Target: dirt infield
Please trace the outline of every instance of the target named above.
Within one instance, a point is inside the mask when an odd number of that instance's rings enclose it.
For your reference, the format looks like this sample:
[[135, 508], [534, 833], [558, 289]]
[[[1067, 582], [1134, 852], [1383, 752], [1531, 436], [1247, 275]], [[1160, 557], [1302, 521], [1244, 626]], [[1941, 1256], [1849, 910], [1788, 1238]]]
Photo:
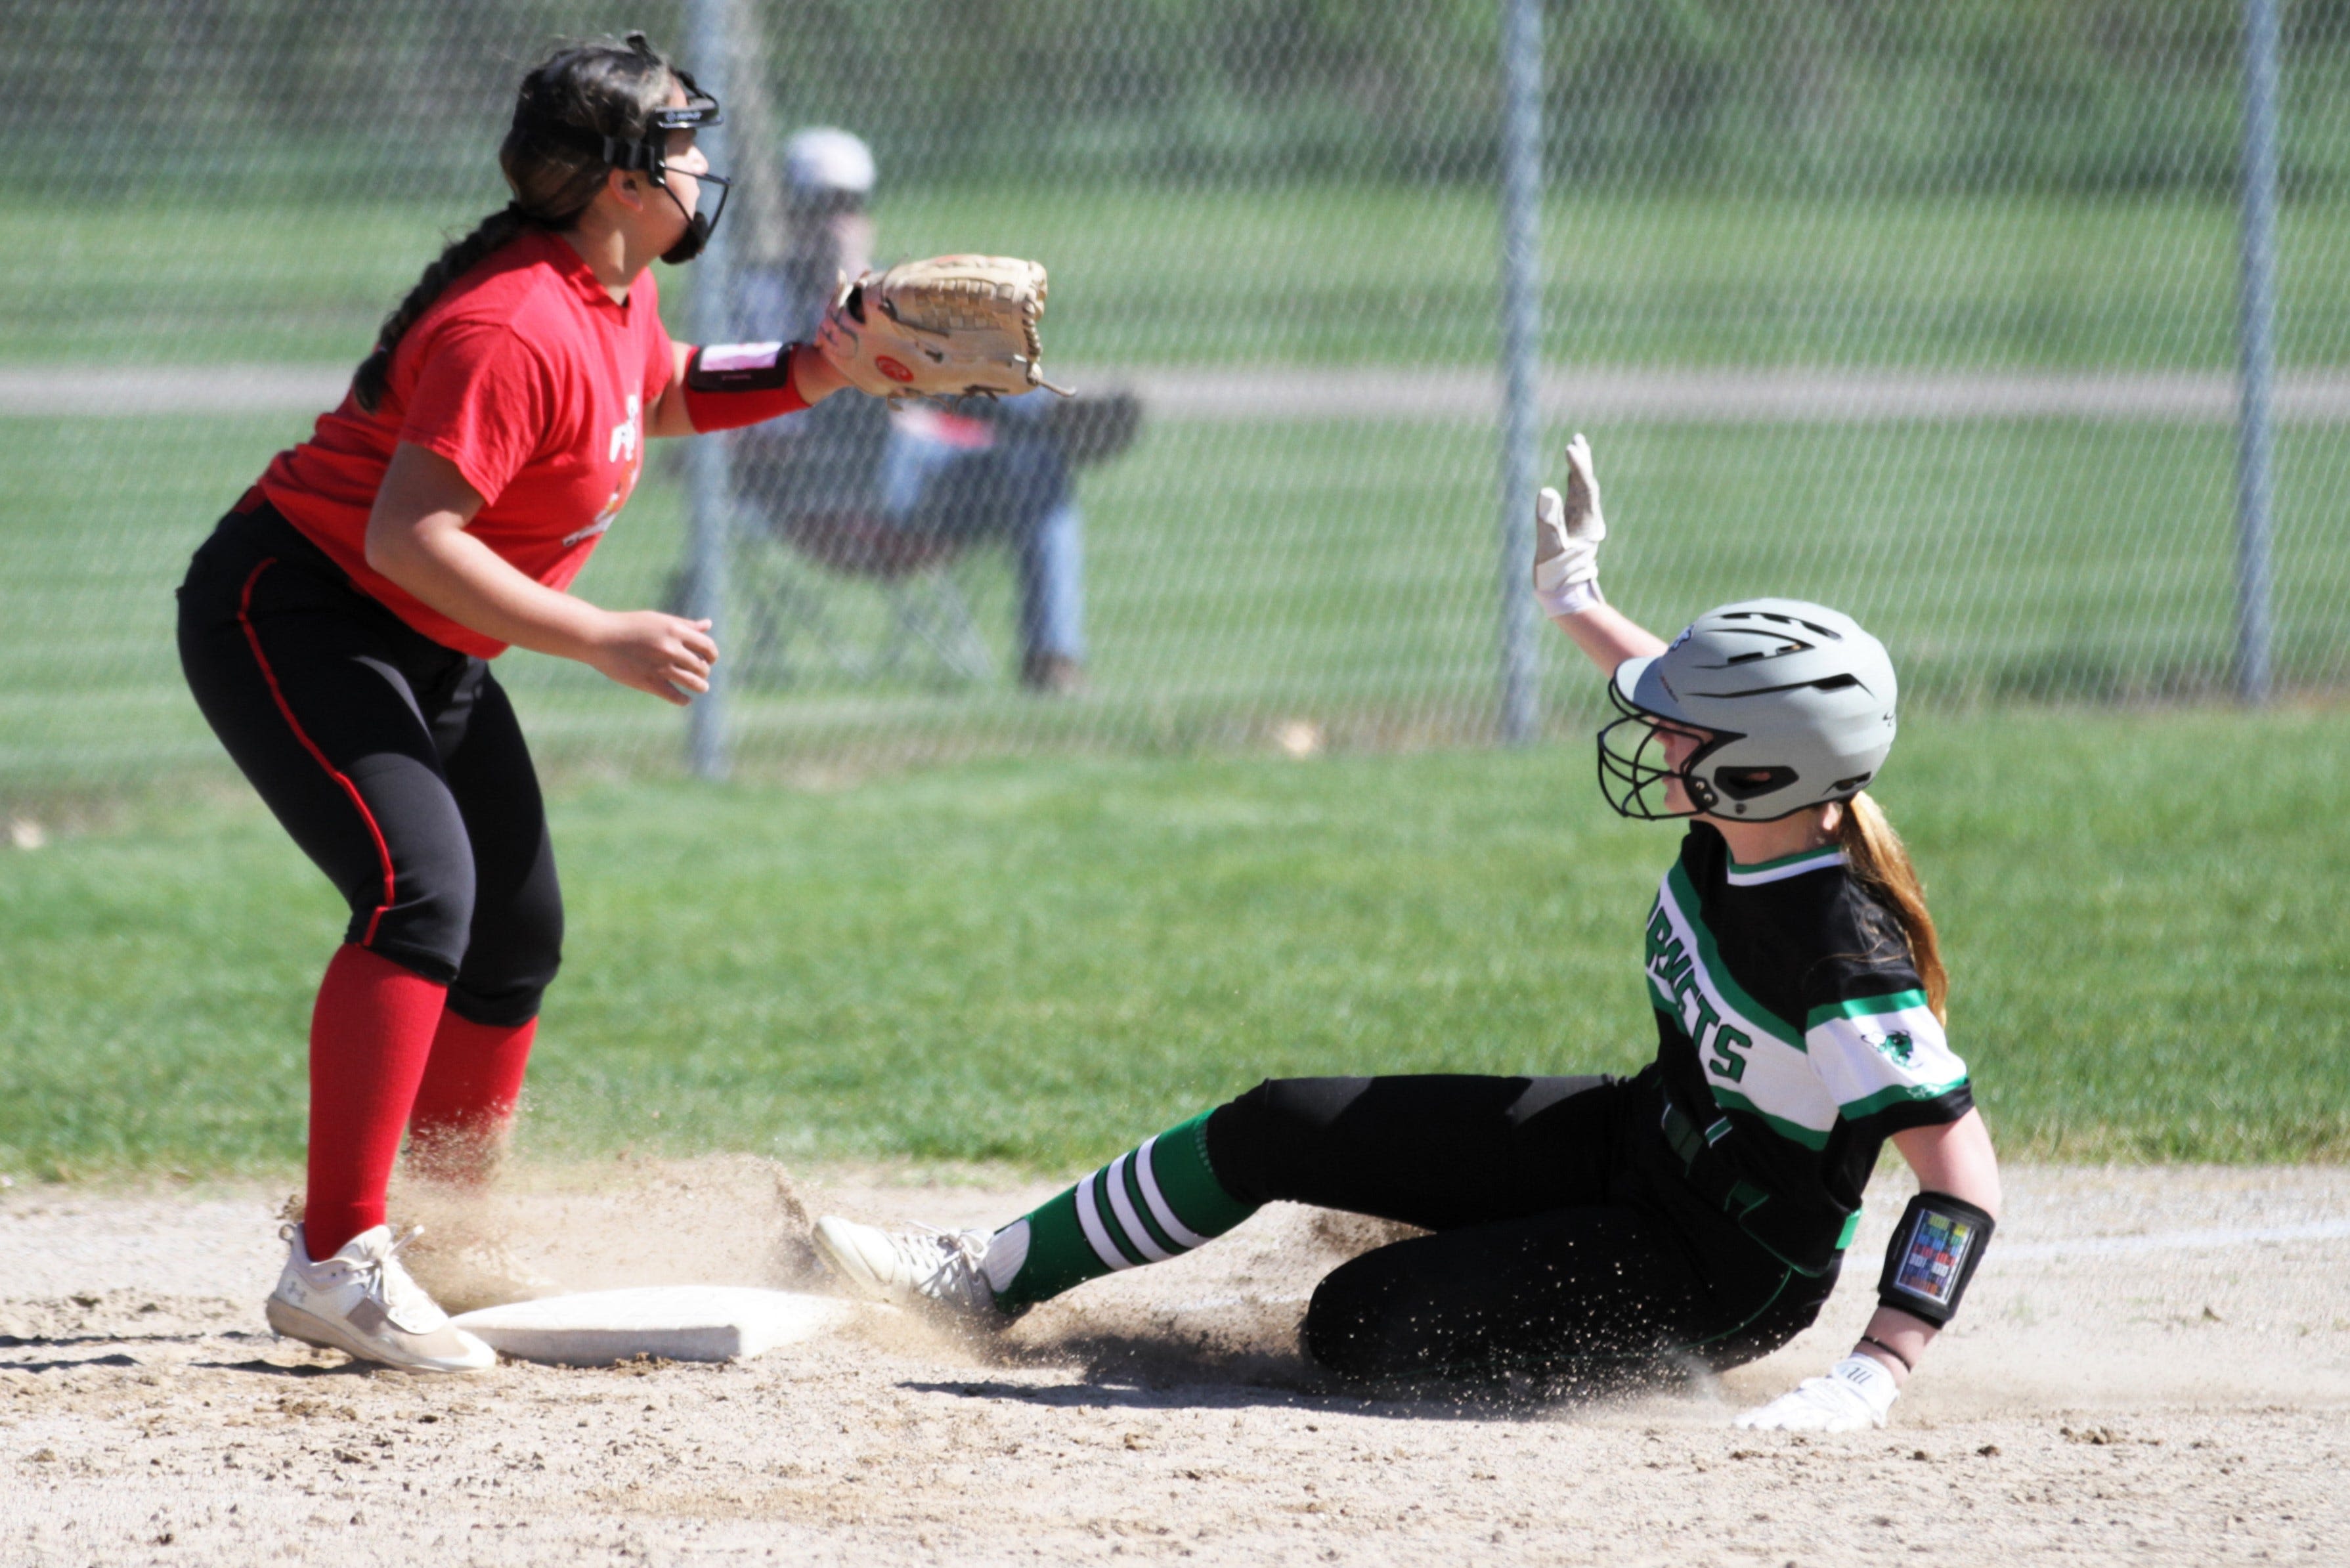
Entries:
[[[1785, 1352], [1713, 1384], [1624, 1403], [1513, 1409], [1357, 1397], [1317, 1378], [1291, 1343], [1300, 1304], [1318, 1272], [1378, 1238], [1367, 1222], [1279, 1207], [1192, 1257], [1100, 1282], [1035, 1313], [996, 1347], [968, 1348], [880, 1314], [847, 1334], [746, 1364], [560, 1371], [514, 1364], [463, 1380], [369, 1373], [267, 1334], [257, 1306], [276, 1269], [271, 1200], [258, 1193], [105, 1194], [60, 1186], [0, 1192], [0, 1563], [1051, 1563], [1137, 1557], [1243, 1562], [1734, 1563], [2344, 1562], [2350, 1515], [2340, 1484], [2350, 1437], [2350, 1170], [2022, 1169], [2011, 1173], [2011, 1216], [1957, 1324], [1879, 1434], [1808, 1438], [1732, 1430], [1728, 1414], [1825, 1365], [1866, 1315], [1883, 1231], [1907, 1194], [1885, 1179], [1827, 1318]], [[1044, 1191], [840, 1176], [797, 1185], [764, 1162], [737, 1158], [668, 1167], [625, 1165], [543, 1178], [473, 1220], [503, 1231], [519, 1260], [575, 1287], [666, 1282], [805, 1283], [801, 1206], [946, 1222], [1003, 1219]]]

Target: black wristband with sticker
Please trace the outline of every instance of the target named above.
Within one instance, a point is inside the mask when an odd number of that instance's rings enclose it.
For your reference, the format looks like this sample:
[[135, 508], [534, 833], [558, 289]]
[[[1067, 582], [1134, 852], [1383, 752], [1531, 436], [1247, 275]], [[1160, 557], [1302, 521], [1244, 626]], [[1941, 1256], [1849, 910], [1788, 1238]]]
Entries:
[[1951, 1320], [1995, 1227], [1994, 1218], [1984, 1210], [1947, 1194], [1921, 1191], [1909, 1201], [1892, 1234], [1878, 1286], [1880, 1305], [1903, 1311], [1939, 1328]]

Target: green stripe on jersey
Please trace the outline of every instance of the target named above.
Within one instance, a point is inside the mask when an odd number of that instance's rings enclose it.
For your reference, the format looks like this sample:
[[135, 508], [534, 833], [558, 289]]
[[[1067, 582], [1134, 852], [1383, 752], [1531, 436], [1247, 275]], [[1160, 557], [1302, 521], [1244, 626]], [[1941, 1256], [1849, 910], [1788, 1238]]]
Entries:
[[1667, 882], [1699, 946], [1698, 961], [1724, 1000], [1755, 1025], [1799, 1052], [1806, 1050], [1803, 1032], [1749, 995], [1728, 969], [1703, 919], [1701, 904], [1684, 866], [1677, 862], [1668, 874]]
[[1711, 1092], [1717, 1103], [1727, 1108], [1742, 1110], [1759, 1117], [1774, 1132], [1805, 1147], [1816, 1151], [1825, 1147], [1830, 1129], [1814, 1129], [1763, 1110], [1745, 1096], [1717, 1084], [1710, 1084]]
[[1912, 989], [1885, 995], [1853, 999], [1813, 1008], [1806, 1018], [1806, 1032], [1832, 1019], [1887, 1016], [1908, 1010], [1929, 1010], [1929, 1000], [1923, 990]]

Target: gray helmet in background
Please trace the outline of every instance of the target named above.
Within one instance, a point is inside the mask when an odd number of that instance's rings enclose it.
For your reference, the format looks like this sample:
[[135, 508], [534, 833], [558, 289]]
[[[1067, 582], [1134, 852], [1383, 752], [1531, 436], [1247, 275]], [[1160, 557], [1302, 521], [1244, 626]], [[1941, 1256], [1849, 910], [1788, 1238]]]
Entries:
[[[1626, 660], [1608, 683], [1611, 700], [1623, 716], [1598, 732], [1602, 794], [1623, 815], [1649, 820], [1701, 814], [1756, 822], [1773, 820], [1816, 805], [1850, 798], [1873, 779], [1895, 740], [1897, 688], [1894, 670], [1884, 647], [1846, 615], [1804, 600], [1764, 598], [1730, 604], [1700, 616], [1659, 655]], [[1665, 763], [1655, 719], [1711, 733], [1679, 773], [1694, 810], [1666, 810], [1663, 787], [1675, 774]]]
[[797, 205], [860, 203], [871, 195], [877, 174], [875, 161], [868, 145], [854, 133], [834, 127], [809, 127], [794, 133], [784, 145], [783, 173], [786, 193]]

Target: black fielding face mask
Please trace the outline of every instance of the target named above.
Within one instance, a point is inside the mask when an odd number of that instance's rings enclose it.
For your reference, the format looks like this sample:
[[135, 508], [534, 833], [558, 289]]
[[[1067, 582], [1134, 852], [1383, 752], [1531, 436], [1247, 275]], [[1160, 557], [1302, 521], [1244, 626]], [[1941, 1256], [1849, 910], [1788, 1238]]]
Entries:
[[717, 208], [704, 215], [700, 199], [691, 213], [669, 186], [666, 157], [668, 136], [674, 130], [696, 131], [723, 124], [723, 113], [716, 99], [701, 91], [690, 75], [681, 71], [675, 72], [690, 100], [686, 106], [656, 110], [650, 118], [644, 140], [631, 142], [607, 140], [604, 157], [618, 168], [644, 170], [653, 184], [660, 188], [687, 219], [687, 231], [660, 258], [669, 265], [684, 265], [702, 254], [723, 214], [732, 182], [709, 171], [693, 176], [697, 181], [719, 188]]
[[686, 72], [676, 73], [691, 100], [686, 106], [660, 109], [650, 116], [644, 139], [632, 140], [612, 137], [557, 120], [517, 116], [517, 124], [536, 135], [594, 153], [613, 169], [643, 171], [654, 186], [661, 190], [687, 218], [687, 232], [659, 258], [669, 265], [684, 265], [703, 253], [723, 215], [733, 181], [708, 171], [691, 176], [702, 184], [718, 187], [717, 209], [708, 213], [688, 211], [668, 184], [667, 138], [674, 130], [697, 130], [724, 123], [716, 99], [700, 91]]
[[666, 182], [665, 170], [653, 173], [655, 182], [688, 219], [687, 231], [659, 259], [671, 265], [685, 265], [702, 254], [717, 226], [732, 188], [732, 180], [705, 172], [693, 176], [702, 185], [715, 185], [719, 190], [719, 202], [715, 213], [705, 213], [699, 210], [688, 213]]

